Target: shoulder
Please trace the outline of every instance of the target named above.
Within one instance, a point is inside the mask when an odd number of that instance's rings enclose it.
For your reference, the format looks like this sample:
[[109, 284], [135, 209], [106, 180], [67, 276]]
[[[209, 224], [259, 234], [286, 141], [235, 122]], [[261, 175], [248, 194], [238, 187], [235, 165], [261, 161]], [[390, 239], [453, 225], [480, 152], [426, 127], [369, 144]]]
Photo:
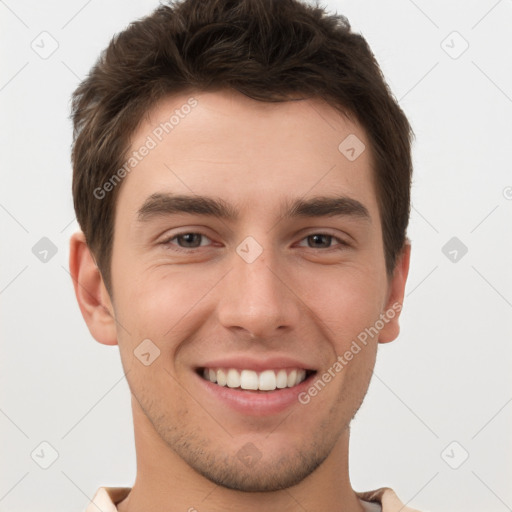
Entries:
[[398, 497], [394, 490], [388, 487], [384, 487], [373, 490], [360, 492], [356, 492], [357, 497], [363, 501], [376, 502], [382, 505], [382, 512], [421, 512], [416, 509], [405, 506]]
[[100, 487], [96, 492], [91, 502], [84, 512], [98, 512], [99, 509], [103, 512], [117, 512], [116, 504], [123, 500], [128, 495], [131, 490], [129, 487]]

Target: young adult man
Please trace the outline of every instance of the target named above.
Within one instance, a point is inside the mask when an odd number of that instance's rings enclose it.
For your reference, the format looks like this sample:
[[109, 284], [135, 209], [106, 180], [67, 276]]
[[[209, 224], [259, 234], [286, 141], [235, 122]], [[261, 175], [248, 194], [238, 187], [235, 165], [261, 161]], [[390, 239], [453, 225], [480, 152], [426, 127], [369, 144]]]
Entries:
[[79, 306], [93, 338], [106, 345], [117, 344], [131, 393], [137, 458], [137, 477], [132, 488], [100, 487], [88, 509], [119, 512], [176, 511], [408, 511], [390, 487], [355, 493], [350, 484], [348, 462], [349, 426], [369, 387], [378, 345], [395, 340], [409, 265], [410, 245], [407, 239], [411, 179], [410, 126], [390, 93], [364, 38], [351, 32], [347, 20], [294, 0], [189, 0], [161, 7], [117, 36], [74, 94], [73, 195], [81, 231], [71, 238], [70, 265]]

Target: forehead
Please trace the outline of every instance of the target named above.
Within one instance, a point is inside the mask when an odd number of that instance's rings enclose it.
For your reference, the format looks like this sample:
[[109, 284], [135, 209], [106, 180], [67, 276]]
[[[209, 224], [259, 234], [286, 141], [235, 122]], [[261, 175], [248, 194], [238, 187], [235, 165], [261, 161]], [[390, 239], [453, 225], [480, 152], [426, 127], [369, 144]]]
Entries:
[[321, 99], [304, 99], [275, 103], [256, 101], [230, 89], [213, 92], [197, 91], [167, 97], [156, 104], [146, 115], [133, 135], [128, 156], [134, 165], [129, 167], [118, 200], [118, 207], [133, 215], [148, 196], [160, 192], [206, 195], [226, 198], [256, 215], [259, 209], [267, 213], [281, 211], [283, 205], [276, 204], [276, 200], [285, 196], [291, 199], [311, 195], [341, 194], [359, 199], [371, 211], [376, 208], [371, 152], [365, 131], [356, 121], [352, 121]]

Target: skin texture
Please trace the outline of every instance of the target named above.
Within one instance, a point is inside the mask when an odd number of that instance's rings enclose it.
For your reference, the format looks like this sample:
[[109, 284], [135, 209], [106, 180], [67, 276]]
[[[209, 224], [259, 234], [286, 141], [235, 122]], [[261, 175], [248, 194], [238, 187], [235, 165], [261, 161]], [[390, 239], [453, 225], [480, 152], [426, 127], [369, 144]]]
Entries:
[[[378, 344], [394, 340], [399, 333], [398, 312], [308, 404], [295, 403], [280, 413], [262, 416], [241, 414], [205, 393], [194, 368], [221, 356], [288, 356], [304, 361], [321, 376], [366, 328], [374, 325], [381, 315], [403, 300], [411, 247], [407, 243], [391, 278], [386, 275], [381, 225], [374, 185], [371, 152], [364, 130], [321, 100], [311, 99], [273, 104], [258, 102], [233, 91], [191, 92], [166, 98], [146, 115], [132, 138], [132, 149], [140, 148], [156, 127], [193, 96], [198, 104], [152, 149], [123, 180], [117, 201], [112, 258], [112, 298], [108, 294], [81, 232], [71, 238], [70, 267], [80, 308], [93, 337], [100, 343], [118, 346], [132, 395], [138, 476], [129, 497], [117, 506], [121, 512], [149, 510], [267, 511], [326, 510], [363, 511], [350, 484], [348, 468], [349, 425], [368, 390]], [[136, 216], [144, 201], [156, 191], [220, 198], [239, 210], [239, 219], [234, 221], [194, 214], [159, 215], [141, 223]], [[356, 216], [288, 219], [281, 214], [284, 201], [342, 194], [363, 203], [370, 215], [369, 221]], [[349, 134], [355, 134], [367, 147], [358, 158], [351, 162], [337, 148]], [[250, 235], [264, 250], [256, 260], [248, 264], [235, 250]], [[147, 367], [133, 353], [146, 338], [159, 348], [161, 354]], [[253, 445], [260, 458], [249, 467], [237, 456], [241, 448]], [[201, 233], [199, 240], [173, 237], [188, 233]], [[315, 234], [332, 235], [315, 241], [308, 238]]]

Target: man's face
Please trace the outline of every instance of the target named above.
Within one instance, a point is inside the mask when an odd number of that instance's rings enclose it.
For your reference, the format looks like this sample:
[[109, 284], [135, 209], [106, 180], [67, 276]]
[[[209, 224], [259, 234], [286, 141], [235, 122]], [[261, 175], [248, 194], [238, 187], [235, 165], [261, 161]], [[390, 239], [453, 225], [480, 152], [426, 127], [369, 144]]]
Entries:
[[[112, 259], [113, 305], [122, 360], [137, 409], [145, 414], [166, 446], [179, 455], [188, 465], [217, 484], [242, 490], [271, 490], [298, 483], [340, 447], [338, 443], [366, 394], [374, 364], [378, 337], [369, 337], [350, 361], [335, 367], [338, 356], [343, 356], [362, 332], [374, 325], [388, 306], [390, 283], [386, 277], [381, 227], [368, 140], [363, 129], [317, 99], [272, 104], [257, 102], [232, 91], [195, 93], [196, 106], [182, 109], [191, 95], [175, 96], [159, 103], [143, 121], [132, 139], [131, 151], [145, 145], [151, 148], [125, 178], [117, 200]], [[201, 210], [182, 212], [171, 206], [170, 194], [223, 202], [232, 217], [220, 217]], [[316, 199], [340, 198], [336, 215], [315, 215], [311, 208], [302, 215], [286, 214], [293, 202]], [[354, 160], [361, 148], [338, 150], [341, 142], [355, 135], [367, 148]], [[178, 109], [182, 114], [169, 134], [157, 129]], [[255, 387], [287, 386], [273, 390], [243, 390], [223, 384], [224, 374], [231, 386]], [[307, 391], [330, 370], [331, 379], [315, 393]]]

